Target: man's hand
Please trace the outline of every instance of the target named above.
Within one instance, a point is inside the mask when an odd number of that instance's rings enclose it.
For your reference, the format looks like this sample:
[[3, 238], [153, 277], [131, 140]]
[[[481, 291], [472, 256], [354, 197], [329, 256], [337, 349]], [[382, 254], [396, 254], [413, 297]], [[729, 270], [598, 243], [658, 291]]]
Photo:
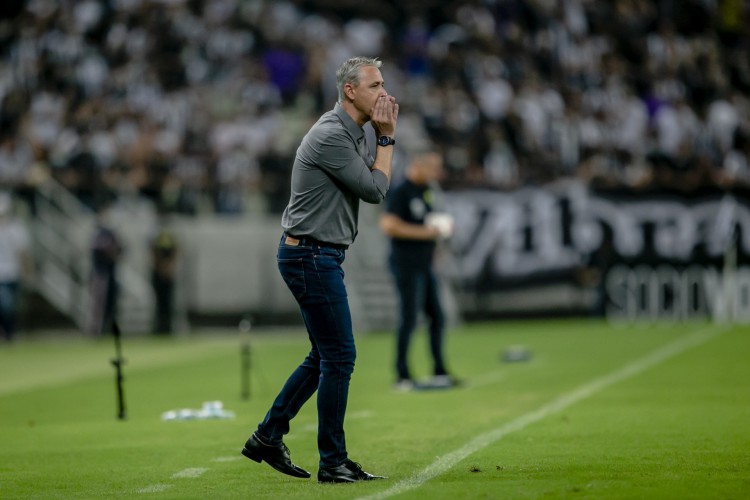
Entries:
[[388, 136], [393, 137], [395, 134], [399, 110], [399, 106], [396, 102], [395, 97], [388, 95], [379, 97], [371, 112], [371, 122], [377, 136]]

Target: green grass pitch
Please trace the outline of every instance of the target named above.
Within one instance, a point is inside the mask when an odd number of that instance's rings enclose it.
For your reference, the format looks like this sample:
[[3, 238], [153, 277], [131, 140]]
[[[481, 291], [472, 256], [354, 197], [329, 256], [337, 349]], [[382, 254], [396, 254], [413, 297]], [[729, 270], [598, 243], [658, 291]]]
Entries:
[[[596, 320], [547, 320], [467, 324], [450, 330], [447, 345], [449, 365], [466, 383], [461, 389], [403, 394], [392, 391], [392, 334], [359, 335], [357, 366], [352, 380], [346, 426], [349, 455], [371, 472], [389, 476], [389, 480], [349, 485], [317, 485], [316, 413], [314, 397], [294, 421], [286, 440], [295, 463], [313, 472], [312, 480], [290, 478], [240, 456], [239, 450], [264, 414], [280, 385], [307, 352], [306, 334], [298, 329], [253, 332], [250, 400], [240, 398], [240, 335], [216, 332], [171, 339], [125, 338], [123, 344], [127, 420], [117, 421], [112, 339], [34, 339], [0, 346], [0, 499], [132, 498], [139, 499], [265, 498], [576, 499], [733, 499], [750, 498], [750, 328], [702, 323], [672, 326], [614, 327]], [[171, 409], [196, 408], [210, 400], [221, 400], [235, 419], [162, 422], [160, 414]], [[412, 363], [419, 376], [429, 372], [425, 335], [420, 331], [413, 342]], [[528, 362], [504, 363], [500, 353], [512, 345], [526, 345], [534, 355]]]

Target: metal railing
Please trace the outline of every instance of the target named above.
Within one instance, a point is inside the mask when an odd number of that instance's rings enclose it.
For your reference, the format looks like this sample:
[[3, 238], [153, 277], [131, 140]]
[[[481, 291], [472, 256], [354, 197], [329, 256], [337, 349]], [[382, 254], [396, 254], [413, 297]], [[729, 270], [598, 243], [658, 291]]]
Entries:
[[[89, 281], [91, 270], [90, 243], [95, 225], [95, 214], [66, 188], [54, 180], [50, 179], [37, 188], [35, 200], [35, 215], [32, 227], [34, 247], [34, 259], [38, 269], [35, 285], [37, 292], [58, 310], [70, 318], [81, 331], [87, 331], [91, 314], [91, 293]], [[149, 330], [154, 304], [152, 287], [144, 277], [144, 272], [124, 261], [118, 265], [118, 279], [121, 289], [118, 311], [119, 321], [124, 332]]]

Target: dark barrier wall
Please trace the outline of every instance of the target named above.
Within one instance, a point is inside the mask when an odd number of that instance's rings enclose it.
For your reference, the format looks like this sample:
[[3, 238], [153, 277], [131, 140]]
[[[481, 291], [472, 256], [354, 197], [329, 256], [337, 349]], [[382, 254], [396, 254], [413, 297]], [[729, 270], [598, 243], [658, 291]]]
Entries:
[[583, 307], [592, 313], [607, 314], [614, 318], [664, 317], [678, 319], [685, 317], [743, 313], [750, 294], [750, 285], [744, 286], [744, 276], [750, 248], [750, 193], [706, 190], [694, 193], [666, 192], [637, 193], [618, 191], [594, 191], [577, 182], [567, 182], [511, 192], [465, 191], [445, 193], [446, 208], [456, 219], [456, 234], [449, 244], [451, 261], [445, 272], [458, 290], [468, 296], [479, 297], [559, 284], [591, 291]]

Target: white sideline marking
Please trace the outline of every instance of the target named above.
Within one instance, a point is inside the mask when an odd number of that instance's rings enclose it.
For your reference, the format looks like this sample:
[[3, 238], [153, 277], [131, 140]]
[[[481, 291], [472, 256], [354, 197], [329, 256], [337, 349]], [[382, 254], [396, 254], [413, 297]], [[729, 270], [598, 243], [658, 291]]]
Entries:
[[173, 474], [171, 477], [172, 479], [183, 478], [195, 478], [199, 477], [209, 470], [208, 468], [188, 468]]
[[382, 492], [359, 498], [356, 500], [371, 500], [387, 498], [415, 489], [435, 477], [445, 472], [470, 455], [494, 443], [507, 435], [520, 430], [549, 416], [559, 412], [593, 395], [610, 386], [639, 374], [693, 347], [700, 345], [726, 331], [726, 327], [713, 331], [701, 331], [664, 346], [610, 374], [593, 380], [537, 409], [518, 418], [498, 428], [476, 437], [463, 446], [441, 457], [418, 473], [409, 478], [400, 481]]
[[141, 489], [137, 490], [137, 493], [145, 494], [152, 493], [157, 493], [162, 492], [172, 487], [172, 484], [154, 484]]
[[374, 412], [370, 410], [360, 410], [362, 411], [352, 412], [349, 416], [348, 414], [347, 418], [356, 419], [363, 419], [370, 418], [374, 416]]
[[[187, 468], [172, 475], [169, 479], [197, 478], [209, 470], [208, 468]], [[159, 483], [152, 485], [137, 490], [137, 493], [143, 494], [154, 493], [160, 493], [172, 487], [172, 484]]]

